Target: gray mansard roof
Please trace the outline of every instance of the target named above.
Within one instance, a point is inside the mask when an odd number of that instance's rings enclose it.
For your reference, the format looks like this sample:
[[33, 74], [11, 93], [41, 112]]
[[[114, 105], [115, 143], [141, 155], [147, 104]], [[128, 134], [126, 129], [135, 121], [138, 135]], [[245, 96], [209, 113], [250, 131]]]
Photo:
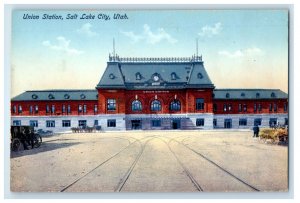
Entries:
[[185, 58], [128, 58], [110, 57], [110, 61], [107, 63], [107, 67], [96, 88], [111, 88], [134, 89], [173, 89], [196, 88], [215, 88], [209, 77], [203, 65], [202, 59], [199, 57]]
[[97, 90], [39, 90], [37, 91], [27, 91], [13, 98], [12, 97], [12, 101], [51, 101], [49, 100], [57, 101], [66, 100], [64, 101], [71, 100], [97, 100], [98, 98], [98, 94]]
[[261, 99], [286, 99], [288, 98], [288, 94], [278, 89], [216, 89], [213, 91], [214, 95], [214, 99]]

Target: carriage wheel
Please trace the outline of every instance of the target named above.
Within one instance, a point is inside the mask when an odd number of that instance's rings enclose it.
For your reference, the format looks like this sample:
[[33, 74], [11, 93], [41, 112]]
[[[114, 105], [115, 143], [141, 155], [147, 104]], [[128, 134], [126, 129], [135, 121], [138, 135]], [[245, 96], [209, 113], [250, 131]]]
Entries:
[[36, 134], [33, 141], [34, 141], [34, 147], [38, 148], [38, 146], [39, 148], [42, 142], [42, 137], [40, 135]]
[[11, 147], [12, 151], [19, 151], [21, 148], [21, 142], [18, 138], [14, 138], [12, 141]]

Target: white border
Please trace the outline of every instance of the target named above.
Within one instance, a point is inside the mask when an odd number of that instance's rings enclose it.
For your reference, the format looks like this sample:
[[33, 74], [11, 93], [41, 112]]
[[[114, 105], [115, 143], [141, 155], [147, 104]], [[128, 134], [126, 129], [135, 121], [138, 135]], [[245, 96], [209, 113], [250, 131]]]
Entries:
[[[88, 196], [84, 194], [62, 194], [44, 193], [34, 194], [34, 193], [18, 195], [12, 195], [7, 187], [9, 180], [9, 171], [7, 167], [9, 151], [6, 147], [8, 130], [9, 122], [10, 78], [9, 66], [10, 31], [9, 33], [10, 23], [8, 17], [11, 8], [50, 8], [67, 8], [74, 8], [91, 7], [76, 4], [94, 4], [99, 2], [94, 0], [88, 0], [80, 2], [72, 2], [72, 5], [49, 5], [48, 3], [64, 4], [70, 2], [66, 0], [47, 0], [43, 2], [48, 4], [48, 5], [28, 5], [32, 3], [40, 3], [34, 0], [27, 1], [17, 0], [4, 0], [1, 11], [5, 11], [5, 21], [0, 21], [3, 28], [3, 22], [7, 23], [3, 31], [1, 41], [5, 46], [4, 53], [0, 54], [1, 60], [4, 55], [4, 68], [1, 72], [1, 78], [4, 79], [4, 86], [0, 86], [0, 90], [4, 99], [1, 102], [0, 108], [4, 110], [4, 115], [1, 113], [0, 122], [5, 125], [5, 129], [2, 134], [4, 137], [4, 148], [1, 148], [4, 155], [5, 159], [1, 155], [1, 163], [4, 163], [4, 172], [1, 173], [1, 180], [4, 180], [4, 188], [1, 184], [1, 191], [5, 192], [3, 198], [63, 198], [114, 198], [166, 198], [171, 199], [176, 198], [180, 199], [201, 198], [206, 198], [215, 199], [226, 198], [221, 202], [232, 201], [231, 198], [252, 198], [271, 199], [291, 198], [295, 201], [300, 198], [297, 195], [297, 185], [293, 180], [299, 180], [299, 176], [297, 172], [299, 169], [299, 160], [294, 163], [290, 168], [296, 174], [290, 173], [293, 177], [290, 180], [295, 187], [295, 197], [291, 196], [287, 196], [279, 193], [262, 193], [257, 195], [252, 194], [222, 193], [212, 193], [195, 196], [194, 193], [165, 193], [151, 194], [134, 193], [117, 195], [109, 193], [93, 194], [88, 194]], [[294, 94], [294, 90], [300, 85], [293, 79], [299, 77], [299, 69], [293, 69], [299, 65], [299, 57], [293, 58], [293, 52], [298, 53], [299, 40], [296, 36], [300, 36], [299, 29], [299, 24], [292, 22], [292, 15], [290, 15], [290, 61], [289, 83], [290, 127], [290, 133], [295, 135], [294, 140], [290, 140], [293, 144], [290, 148], [290, 163], [293, 162], [294, 157], [297, 153], [298, 147], [294, 150], [294, 146], [299, 146], [299, 139], [296, 134], [297, 128], [293, 129], [293, 122], [298, 123], [297, 117], [293, 117], [299, 112], [299, 107], [293, 105], [299, 101], [299, 94]], [[163, 0], [154, 2], [155, 3], [167, 3], [156, 5], [112, 5], [120, 3], [120, 1], [112, 0], [103, 3], [111, 5], [103, 5], [101, 7], [107, 8], [138, 9], [136, 8], [157, 9], [165, 9], [169, 8], [178, 9], [211, 9], [216, 8], [220, 9], [245, 8], [285, 8], [289, 7], [291, 12], [293, 9], [292, 5], [269, 5], [263, 4], [271, 2], [265, 0], [261, 1], [257, 0], [247, 1], [243, 3], [245, 5], [229, 5], [231, 4], [215, 5], [224, 2], [219, 0], [214, 2], [210, 5], [187, 5], [187, 3], [196, 3], [191, 0], [180, 1], [175, 0], [171, 3], [178, 3], [182, 5], [170, 5], [169, 1]], [[271, 3], [283, 4], [296, 4], [297, 1], [280, 1], [278, 0]], [[294, 18], [296, 23], [299, 18], [299, 8], [297, 13], [295, 5]], [[22, 5], [13, 5], [4, 10], [4, 4], [24, 4]], [[125, 3], [139, 3], [131, 0]], [[153, 2], [148, 0], [143, 2], [148, 4]], [[229, 3], [242, 3], [239, 1], [232, 1]], [[249, 3], [256, 3], [261, 5], [249, 5]], [[293, 195], [292, 192], [290, 187], [290, 195]], [[100, 6], [93, 5], [93, 8]], [[293, 27], [293, 24], [298, 26]], [[293, 31], [295, 31], [293, 36]], [[4, 41], [4, 36], [6, 37]]]

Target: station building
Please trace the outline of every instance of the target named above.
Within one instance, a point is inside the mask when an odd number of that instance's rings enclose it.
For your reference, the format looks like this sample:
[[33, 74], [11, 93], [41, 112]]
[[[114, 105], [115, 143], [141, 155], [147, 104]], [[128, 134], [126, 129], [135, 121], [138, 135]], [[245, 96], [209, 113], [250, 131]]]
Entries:
[[217, 89], [210, 79], [204, 67], [204, 63], [201, 56], [177, 58], [122, 58], [115, 55], [109, 57], [106, 69], [95, 89], [87, 90], [51, 90], [27, 91], [11, 99], [11, 125], [32, 125], [37, 129], [50, 130], [54, 132], [70, 131], [72, 127], [100, 126], [104, 130], [132, 130], [171, 129], [206, 129], [223, 128], [248, 129], [256, 125], [266, 127], [278, 124], [288, 125], [288, 94], [278, 89]]

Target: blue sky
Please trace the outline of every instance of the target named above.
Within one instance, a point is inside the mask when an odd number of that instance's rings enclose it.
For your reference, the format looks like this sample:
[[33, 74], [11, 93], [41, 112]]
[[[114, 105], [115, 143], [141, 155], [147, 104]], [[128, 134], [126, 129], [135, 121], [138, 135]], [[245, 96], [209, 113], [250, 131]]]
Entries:
[[[47, 89], [91, 89], [95, 87], [106, 67], [108, 56], [113, 50], [113, 38], [115, 38], [116, 50], [117, 54], [124, 57], [158, 57], [191, 56], [196, 53], [195, 39], [198, 38], [199, 52], [203, 57], [204, 64], [211, 79], [217, 88], [277, 88], [287, 92], [288, 86], [288, 14], [286, 10], [184, 10], [168, 11], [164, 10], [148, 11], [123, 11], [119, 10], [111, 11], [106, 10], [86, 11], [75, 10], [63, 11], [47, 10], [43, 11], [17, 10], [13, 12], [12, 27], [12, 38], [11, 71], [12, 83], [11, 94], [14, 96], [26, 90]], [[96, 18], [91, 20], [81, 19], [66, 20], [67, 14], [77, 14], [78, 18], [83, 14], [94, 14]], [[41, 20], [43, 14], [55, 15], [62, 15], [63, 20]], [[116, 20], [112, 19], [114, 13], [127, 14], [128, 20]], [[24, 14], [32, 14], [41, 16], [39, 20], [23, 19]], [[111, 19], [106, 21], [97, 18], [98, 14], [109, 15]]]

